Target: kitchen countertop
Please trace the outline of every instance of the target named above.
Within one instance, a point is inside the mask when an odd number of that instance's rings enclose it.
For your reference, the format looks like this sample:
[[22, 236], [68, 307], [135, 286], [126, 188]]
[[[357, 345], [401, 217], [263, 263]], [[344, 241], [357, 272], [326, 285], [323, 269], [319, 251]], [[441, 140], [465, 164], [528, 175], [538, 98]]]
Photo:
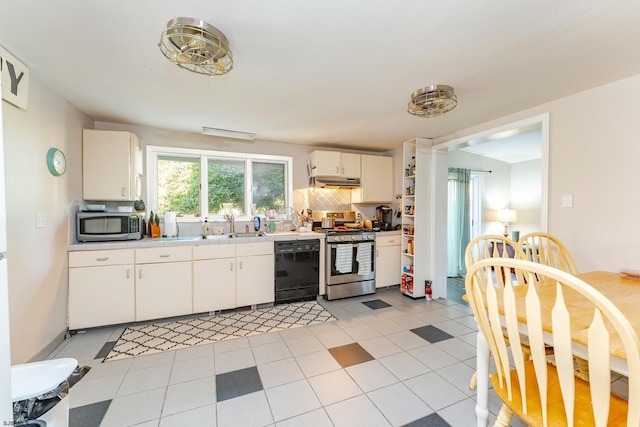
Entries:
[[253, 242], [293, 240], [325, 239], [324, 233], [315, 232], [311, 232], [287, 232], [265, 233], [261, 235], [238, 235], [242, 237], [230, 237], [227, 235], [214, 236], [204, 239], [200, 236], [186, 236], [174, 238], [144, 238], [140, 240], [117, 241], [103, 242], [84, 242], [71, 244], [67, 246], [67, 251], [97, 250], [118, 249], [181, 246], [194, 246], [216, 244], [237, 244]]

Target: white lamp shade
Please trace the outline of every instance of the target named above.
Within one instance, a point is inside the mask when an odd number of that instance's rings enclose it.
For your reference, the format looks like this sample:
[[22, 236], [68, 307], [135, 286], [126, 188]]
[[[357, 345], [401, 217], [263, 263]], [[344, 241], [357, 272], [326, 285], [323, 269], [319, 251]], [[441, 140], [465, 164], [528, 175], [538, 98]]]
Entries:
[[498, 218], [501, 222], [508, 223], [512, 223], [517, 221], [517, 212], [513, 209], [502, 209], [498, 211]]

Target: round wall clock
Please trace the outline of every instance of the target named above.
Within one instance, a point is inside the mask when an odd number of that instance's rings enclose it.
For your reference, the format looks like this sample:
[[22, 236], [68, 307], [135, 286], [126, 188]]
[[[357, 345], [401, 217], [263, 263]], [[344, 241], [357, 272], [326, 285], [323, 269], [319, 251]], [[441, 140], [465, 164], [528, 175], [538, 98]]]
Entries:
[[55, 176], [59, 176], [65, 173], [66, 169], [66, 158], [64, 154], [60, 149], [54, 148], [50, 148], [47, 153], [47, 165], [49, 170], [51, 174]]

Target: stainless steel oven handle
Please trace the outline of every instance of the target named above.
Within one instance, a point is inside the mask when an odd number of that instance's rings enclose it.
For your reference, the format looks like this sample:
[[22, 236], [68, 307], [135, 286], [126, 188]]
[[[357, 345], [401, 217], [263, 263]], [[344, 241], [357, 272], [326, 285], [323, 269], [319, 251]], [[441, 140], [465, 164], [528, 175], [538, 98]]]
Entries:
[[[339, 244], [331, 244], [329, 245], [331, 249], [335, 249], [340, 246], [348, 244], [349, 243], [343, 243]], [[358, 247], [358, 243], [354, 243], [350, 245], [353, 247], [356, 248]], [[373, 250], [374, 247], [374, 242], [370, 242]]]

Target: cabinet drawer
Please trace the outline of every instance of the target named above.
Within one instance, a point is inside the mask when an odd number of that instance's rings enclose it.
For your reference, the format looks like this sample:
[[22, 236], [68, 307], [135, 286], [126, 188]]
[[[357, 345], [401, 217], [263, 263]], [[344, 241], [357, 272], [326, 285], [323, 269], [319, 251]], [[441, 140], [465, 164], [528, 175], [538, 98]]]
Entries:
[[144, 248], [136, 249], [135, 252], [136, 264], [170, 262], [187, 261], [191, 261], [192, 257], [192, 247], [188, 246], [181, 246], [177, 247]]
[[248, 243], [236, 244], [236, 256], [240, 257], [243, 256], [269, 255], [274, 253], [274, 247], [273, 242], [260, 242], [256, 243]]
[[134, 249], [119, 249], [117, 250], [78, 251], [69, 252], [69, 267], [88, 267], [108, 265], [134, 264]]
[[193, 247], [193, 260], [212, 259], [231, 258], [235, 258], [236, 254], [236, 245], [232, 244], [217, 244], [213, 245], [209, 245], [197, 246]]
[[376, 237], [376, 246], [380, 247], [385, 246], [387, 246], [400, 245], [401, 243], [402, 236], [399, 234], [395, 235], [380, 235]]

